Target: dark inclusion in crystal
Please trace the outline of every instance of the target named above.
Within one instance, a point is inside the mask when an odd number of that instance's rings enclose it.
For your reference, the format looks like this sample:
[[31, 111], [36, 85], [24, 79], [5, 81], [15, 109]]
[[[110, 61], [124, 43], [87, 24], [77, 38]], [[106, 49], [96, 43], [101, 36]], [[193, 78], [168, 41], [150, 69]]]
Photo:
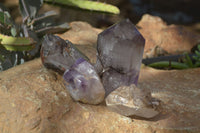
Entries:
[[75, 101], [80, 101], [84, 103], [95, 104], [97, 104], [101, 103], [104, 99], [105, 95], [105, 91], [102, 84], [100, 79], [93, 66], [85, 60], [81, 58], [79, 59], [78, 59], [72, 67], [64, 73], [63, 77], [65, 81], [65, 84], [68, 90], [72, 97]]
[[44, 39], [42, 43], [41, 52], [41, 56], [42, 62], [46, 68], [52, 69], [62, 74], [65, 70], [70, 68], [75, 62], [77, 59], [82, 58], [86, 59], [87, 61], [87, 57], [82, 54], [70, 41], [66, 41], [57, 36], [49, 34], [50, 35], [45, 35]]
[[124, 85], [137, 84], [138, 78], [139, 73], [142, 60], [145, 42], [145, 40], [143, 37], [136, 28], [132, 22], [128, 19], [121, 21], [121, 22], [110, 27], [98, 35], [97, 45], [98, 57], [101, 62], [103, 66], [104, 71], [102, 79], [103, 84], [106, 91], [106, 96], [112, 91], [118, 88], [119, 86]]

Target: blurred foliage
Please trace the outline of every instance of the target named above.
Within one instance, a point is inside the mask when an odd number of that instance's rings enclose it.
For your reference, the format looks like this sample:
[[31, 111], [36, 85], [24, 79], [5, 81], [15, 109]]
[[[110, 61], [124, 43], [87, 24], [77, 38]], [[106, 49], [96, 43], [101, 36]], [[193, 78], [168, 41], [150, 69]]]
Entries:
[[119, 14], [120, 12], [119, 8], [115, 6], [108, 4], [96, 1], [84, 0], [44, 0], [47, 2], [56, 3], [60, 4], [65, 5], [76, 7], [83, 9], [96, 11], [103, 12], [111, 13], [115, 14]]
[[200, 44], [198, 45], [197, 46], [197, 50], [195, 50], [195, 54], [196, 55], [192, 56], [192, 58], [187, 54], [189, 53], [185, 53], [185, 58], [183, 58], [183, 62], [167, 61], [161, 61], [150, 64], [148, 66], [161, 69], [182, 69], [193, 68], [200, 67]]

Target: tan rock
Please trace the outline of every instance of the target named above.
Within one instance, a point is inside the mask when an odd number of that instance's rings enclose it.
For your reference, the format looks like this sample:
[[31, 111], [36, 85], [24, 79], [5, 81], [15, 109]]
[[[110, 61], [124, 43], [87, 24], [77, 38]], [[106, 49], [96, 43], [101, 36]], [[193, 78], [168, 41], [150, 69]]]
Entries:
[[[199, 43], [200, 43], [200, 35], [191, 31], [186, 28], [180, 26], [174, 25], [170, 25], [168, 26], [161, 18], [154, 16], [153, 16], [146, 14], [146, 16], [145, 14], [137, 25], [138, 27], [139, 25], [139, 30], [146, 40], [145, 49], [145, 54], [146, 52], [147, 56], [153, 57], [151, 56], [157, 56], [157, 54], [167, 54], [165, 53], [173, 54], [177, 54], [185, 52], [190, 52], [193, 47]], [[154, 47], [158, 47], [163, 50], [159, 51], [159, 53], [155, 53], [155, 51], [151, 51], [151, 50], [155, 50]], [[153, 55], [148, 55], [151, 54]]]
[[97, 36], [102, 30], [94, 28], [90, 25], [88, 23], [82, 22], [72, 22], [71, 24], [70, 22], [71, 30], [69, 30], [69, 31], [62, 34], [59, 34], [60, 37], [64, 39], [66, 39], [70, 41], [75, 44], [84, 45], [86, 45], [95, 46], [97, 41]]

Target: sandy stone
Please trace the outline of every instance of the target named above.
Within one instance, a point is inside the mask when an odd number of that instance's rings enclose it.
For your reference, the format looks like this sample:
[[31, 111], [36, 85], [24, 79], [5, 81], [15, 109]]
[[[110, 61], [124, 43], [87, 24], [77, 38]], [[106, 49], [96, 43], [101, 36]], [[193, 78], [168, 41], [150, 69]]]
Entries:
[[[170, 25], [168, 26], [161, 18], [154, 16], [152, 16], [147, 14], [143, 16], [141, 20], [137, 25], [138, 27], [139, 25], [139, 30], [144, 37], [146, 41], [145, 48], [145, 52], [148, 56], [153, 57], [151, 56], [156, 56], [160, 54], [165, 54], [167, 53], [172, 54], [176, 54], [186, 52], [190, 52], [193, 47], [199, 43], [200, 43], [200, 35], [196, 33], [191, 31], [186, 28], [180, 26], [174, 25]], [[151, 51], [156, 47], [160, 48], [159, 52], [155, 51]]]
[[62, 82], [62, 78], [61, 76], [46, 70], [42, 65], [40, 60], [35, 60], [30, 62], [29, 62], [19, 66], [11, 69], [7, 71], [1, 72], [0, 77], [0, 129], [1, 133], [9, 133], [7, 132], [14, 133], [41, 132], [46, 131], [51, 128], [54, 129], [50, 132], [55, 132], [54, 123], [59, 119], [66, 113], [70, 110], [70, 104], [69, 102], [70, 96], [63, 88], [64, 86]]
[[103, 30], [95, 28], [94, 28], [89, 24], [84, 22], [80, 22], [81, 21], [77, 22], [74, 22], [70, 23], [71, 29], [70, 31], [69, 29], [69, 31], [62, 34], [59, 34], [60, 37], [64, 39], [66, 39], [70, 41], [75, 44], [84, 45], [88, 45], [92, 46], [96, 45], [97, 39], [97, 35]]

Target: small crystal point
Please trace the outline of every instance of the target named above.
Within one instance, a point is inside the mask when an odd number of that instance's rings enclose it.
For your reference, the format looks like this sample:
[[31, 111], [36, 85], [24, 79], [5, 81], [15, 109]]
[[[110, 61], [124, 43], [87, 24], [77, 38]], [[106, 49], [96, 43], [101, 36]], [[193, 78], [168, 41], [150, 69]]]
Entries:
[[106, 104], [110, 110], [111, 109], [113, 111], [125, 116], [137, 116], [145, 118], [151, 118], [160, 113], [153, 108], [152, 98], [150, 94], [151, 93], [146, 93], [140, 89], [138, 88], [133, 84], [129, 86], [122, 86], [118, 88], [109, 94], [106, 98]]
[[100, 59], [103, 65], [104, 69], [111, 67], [121, 73], [125, 73], [129, 72], [133, 70], [139, 72], [142, 60], [145, 42], [145, 40], [143, 37], [136, 28], [132, 22], [128, 19], [121, 21], [121, 22], [110, 27], [98, 35], [97, 45], [97, 49], [99, 56]]
[[63, 74], [65, 70], [70, 68], [75, 62], [77, 59], [82, 58], [87, 59], [86, 55], [85, 57], [80, 51], [79, 52], [76, 48], [70, 41], [66, 41], [57, 36], [49, 34], [50, 35], [45, 35], [44, 39], [42, 43], [41, 50], [41, 55], [42, 63], [43, 63], [45, 67], [52, 69], [61, 73], [62, 74]]
[[78, 59], [72, 67], [64, 73], [63, 77], [66, 82], [65, 85], [72, 97], [75, 101], [79, 101], [84, 103], [93, 104], [97, 104], [101, 103], [104, 99], [105, 95], [105, 91], [97, 73], [96, 72], [93, 66], [85, 60], [81, 58], [82, 59]]

